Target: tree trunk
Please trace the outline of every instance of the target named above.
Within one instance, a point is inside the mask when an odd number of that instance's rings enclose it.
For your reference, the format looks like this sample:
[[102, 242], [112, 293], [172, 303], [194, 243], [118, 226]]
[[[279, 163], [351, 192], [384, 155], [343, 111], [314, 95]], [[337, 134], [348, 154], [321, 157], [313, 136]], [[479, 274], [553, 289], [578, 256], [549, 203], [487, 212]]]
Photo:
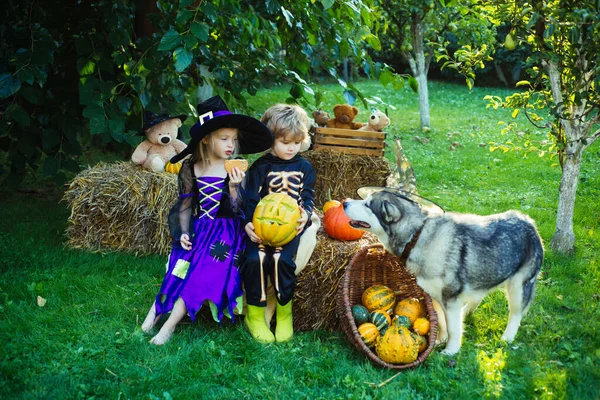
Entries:
[[422, 20], [415, 16], [412, 20], [411, 25], [411, 31], [415, 60], [409, 60], [412, 72], [418, 84], [418, 92], [420, 115], [420, 121], [421, 129], [429, 129], [430, 125], [430, 112], [428, 98], [427, 76], [428, 66], [425, 60], [423, 35], [422, 28]]
[[580, 171], [581, 157], [581, 152], [576, 150], [566, 155], [561, 180], [559, 192], [559, 196], [556, 225], [556, 230], [551, 241], [551, 248], [559, 253], [570, 254], [574, 252], [575, 235], [573, 229], [574, 206]]

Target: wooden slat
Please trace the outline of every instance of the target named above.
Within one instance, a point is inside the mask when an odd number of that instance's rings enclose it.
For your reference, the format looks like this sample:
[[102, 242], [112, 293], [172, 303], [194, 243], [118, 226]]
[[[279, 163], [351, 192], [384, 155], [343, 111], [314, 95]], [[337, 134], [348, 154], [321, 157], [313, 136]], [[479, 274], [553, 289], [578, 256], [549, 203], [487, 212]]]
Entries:
[[340, 138], [324, 136], [315, 136], [315, 144], [321, 144], [338, 145], [355, 147], [364, 148], [374, 148], [379, 149], [383, 148], [383, 141], [378, 141], [357, 139], [345, 138]]
[[361, 137], [377, 139], [385, 139], [385, 132], [377, 132], [367, 131], [353, 130], [332, 128], [328, 128], [318, 127], [315, 132], [317, 134], [323, 134], [328, 136], [332, 135], [336, 136], [351, 137]]
[[357, 148], [336, 146], [331, 146], [315, 144], [313, 147], [313, 150], [329, 150], [346, 153], [353, 154], [365, 155], [376, 156], [383, 156], [383, 150], [373, 150], [361, 148]]

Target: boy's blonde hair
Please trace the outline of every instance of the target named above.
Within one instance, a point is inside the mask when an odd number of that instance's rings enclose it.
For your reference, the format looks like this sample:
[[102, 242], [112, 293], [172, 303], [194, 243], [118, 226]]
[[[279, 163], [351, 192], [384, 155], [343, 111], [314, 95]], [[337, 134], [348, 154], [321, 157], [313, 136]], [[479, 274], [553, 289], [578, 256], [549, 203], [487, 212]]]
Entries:
[[[221, 128], [212, 132], [206, 136], [207, 143], [205, 143], [204, 139], [200, 140], [197, 148], [193, 152], [191, 159], [192, 163], [200, 162], [203, 168], [208, 167], [208, 158], [210, 154], [214, 151], [214, 141], [219, 131], [227, 128]], [[231, 128], [237, 130], [237, 135], [238, 139], [235, 147], [231, 156], [233, 158], [237, 157], [239, 150], [240, 130], [236, 128]]]
[[292, 140], [304, 141], [308, 139], [308, 116], [304, 109], [297, 105], [280, 104], [276, 104], [265, 111], [264, 115], [262, 116], [261, 120], [269, 129], [273, 134], [274, 139], [286, 137], [290, 134]]

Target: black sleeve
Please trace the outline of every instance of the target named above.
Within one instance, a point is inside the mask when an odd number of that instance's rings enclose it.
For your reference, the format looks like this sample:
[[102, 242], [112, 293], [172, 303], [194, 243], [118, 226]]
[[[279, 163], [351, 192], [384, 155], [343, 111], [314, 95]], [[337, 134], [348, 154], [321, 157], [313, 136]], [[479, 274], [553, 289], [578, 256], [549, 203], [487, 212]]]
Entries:
[[306, 160], [307, 167], [308, 167], [305, 173], [302, 191], [300, 195], [301, 199], [301, 204], [308, 214], [309, 220], [312, 213], [314, 209], [314, 191], [316, 180], [316, 172], [310, 163]]
[[252, 221], [253, 215], [256, 207], [260, 199], [260, 191], [264, 180], [262, 170], [260, 166], [262, 163], [258, 159], [250, 168], [245, 178], [243, 185], [243, 217], [245, 220], [245, 224]]

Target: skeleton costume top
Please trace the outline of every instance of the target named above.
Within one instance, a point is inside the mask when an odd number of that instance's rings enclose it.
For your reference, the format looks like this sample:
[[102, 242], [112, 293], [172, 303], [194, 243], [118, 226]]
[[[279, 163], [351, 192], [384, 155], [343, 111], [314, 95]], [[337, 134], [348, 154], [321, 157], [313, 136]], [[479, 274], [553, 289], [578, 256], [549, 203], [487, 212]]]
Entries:
[[[246, 176], [244, 191], [244, 215], [246, 223], [251, 222], [256, 207], [261, 198], [272, 193], [286, 193], [298, 201], [308, 214], [308, 227], [314, 206], [314, 189], [316, 178], [316, 172], [308, 160], [298, 155], [289, 160], [284, 160], [269, 153], [254, 162]], [[295, 260], [300, 238], [304, 231], [290, 242], [282, 247], [272, 248], [259, 245], [247, 238], [245, 260], [242, 267], [242, 272], [247, 304], [255, 306], [266, 306], [267, 279], [270, 278], [277, 295], [277, 300], [281, 305], [285, 305], [292, 299], [296, 281], [295, 271], [296, 267]]]
[[298, 203], [308, 214], [309, 222], [314, 206], [314, 189], [316, 178], [316, 173], [309, 161], [299, 155], [294, 156], [291, 160], [283, 160], [268, 152], [253, 163], [247, 174], [244, 190], [245, 194], [244, 215], [246, 222], [251, 222], [256, 207], [261, 198], [272, 193], [286, 193], [295, 199]]

